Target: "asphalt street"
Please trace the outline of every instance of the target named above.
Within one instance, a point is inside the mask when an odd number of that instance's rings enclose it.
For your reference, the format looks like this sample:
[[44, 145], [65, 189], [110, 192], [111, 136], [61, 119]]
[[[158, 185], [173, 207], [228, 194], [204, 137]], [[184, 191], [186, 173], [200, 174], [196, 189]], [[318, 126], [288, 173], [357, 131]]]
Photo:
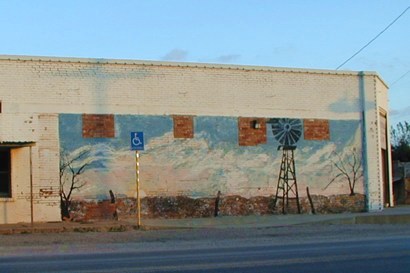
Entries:
[[[172, 244], [172, 248], [159, 248], [150, 246], [159, 242], [147, 242], [142, 247], [140, 242], [131, 239], [128, 243], [89, 244], [79, 241], [69, 245], [70, 251], [59, 248], [55, 245], [48, 245], [50, 251], [40, 252], [41, 246], [31, 246], [23, 251], [10, 254], [1, 254], [0, 259], [0, 272], [350, 272], [410, 272], [410, 234], [405, 234], [392, 236], [387, 233], [382, 236], [371, 236], [365, 239], [356, 232], [352, 236], [348, 236], [351, 230], [344, 232], [341, 228], [329, 227], [333, 231], [341, 230], [339, 238], [323, 240], [301, 240], [291, 241], [292, 230], [289, 230], [289, 240], [282, 240], [278, 241], [273, 237], [268, 236], [272, 230], [257, 232], [249, 237], [255, 236], [255, 240], [247, 240], [240, 236], [236, 239], [232, 238], [226, 241], [217, 234], [217, 242], [213, 245], [214, 235], [211, 230], [205, 237], [193, 238], [189, 231], [185, 231], [190, 237], [190, 245], [181, 237], [164, 241], [165, 246]], [[251, 233], [253, 229], [244, 229], [242, 233]], [[298, 230], [308, 229], [313, 231], [315, 226], [302, 228]], [[361, 227], [360, 232], [366, 232], [366, 228]], [[373, 227], [369, 232], [375, 232]]]
[[401, 238], [394, 240], [388, 239], [354, 242], [345, 242], [282, 246], [237, 247], [231, 248], [167, 251], [149, 252], [145, 253], [137, 252], [128, 252], [116, 254], [98, 253], [75, 255], [53, 255], [6, 258], [0, 259], [2, 272], [408, 272], [410, 265], [410, 238]]

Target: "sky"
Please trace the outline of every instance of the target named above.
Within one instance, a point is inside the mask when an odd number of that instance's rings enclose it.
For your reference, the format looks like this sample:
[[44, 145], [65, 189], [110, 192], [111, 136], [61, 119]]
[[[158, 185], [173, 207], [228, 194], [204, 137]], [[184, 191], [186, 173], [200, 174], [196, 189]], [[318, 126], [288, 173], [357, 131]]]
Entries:
[[378, 35], [403, 12], [408, 9], [400, 18], [367, 47], [338, 70], [376, 71], [389, 86], [390, 121], [392, 125], [402, 121], [410, 121], [410, 8], [410, 0], [239, 0], [65, 0], [0, 0], [0, 55], [17, 55], [96, 58], [212, 63], [322, 69], [335, 69]]

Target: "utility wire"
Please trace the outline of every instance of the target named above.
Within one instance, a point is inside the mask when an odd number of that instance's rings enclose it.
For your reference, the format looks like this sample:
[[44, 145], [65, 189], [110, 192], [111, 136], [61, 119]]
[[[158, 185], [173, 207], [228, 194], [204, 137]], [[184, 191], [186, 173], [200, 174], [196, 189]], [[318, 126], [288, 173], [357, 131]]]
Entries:
[[352, 59], [368, 46], [374, 41], [389, 28], [401, 17], [410, 9], [410, 6], [409, 6], [397, 17], [385, 28], [371, 40], [364, 46], [349, 58], [344, 62], [335, 69], [337, 70], [340, 68]]
[[390, 83], [390, 87], [391, 87], [402, 79], [410, 73], [410, 70], [407, 71], [407, 72], [402, 75], [396, 80], [391, 84]]

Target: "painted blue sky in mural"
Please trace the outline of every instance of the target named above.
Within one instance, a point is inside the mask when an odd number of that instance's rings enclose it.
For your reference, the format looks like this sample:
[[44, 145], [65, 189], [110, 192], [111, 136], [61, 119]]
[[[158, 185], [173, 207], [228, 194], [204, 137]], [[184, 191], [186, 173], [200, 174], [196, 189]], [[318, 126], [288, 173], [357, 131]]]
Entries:
[[[172, 117], [163, 116], [137, 115], [115, 115], [115, 122], [116, 138], [82, 138], [82, 115], [74, 114], [60, 114], [60, 119], [59, 128], [61, 139], [61, 146], [64, 150], [71, 151], [85, 145], [94, 145], [100, 143], [108, 143], [113, 149], [125, 149], [129, 148], [130, 138], [130, 133], [135, 131], [144, 132], [145, 143], [149, 143], [150, 139], [162, 136], [165, 134], [173, 131], [173, 121]], [[196, 136], [200, 135], [201, 137], [206, 138], [211, 148], [227, 145], [231, 145], [237, 149], [256, 149], [259, 147], [244, 147], [238, 146], [238, 123], [237, 118], [231, 117], [195, 117], [194, 127]], [[351, 120], [330, 120], [331, 141], [335, 143], [340, 147], [349, 141], [353, 134], [358, 130], [359, 122]], [[304, 140], [302, 135], [297, 144], [302, 147], [309, 146], [317, 149], [326, 144], [326, 141], [320, 141]], [[264, 149], [264, 146], [274, 146], [279, 144], [272, 134], [271, 126], [267, 125], [267, 143], [258, 145]]]
[[[89, 165], [83, 176], [89, 180], [89, 186], [85, 191], [87, 195], [100, 195], [112, 190], [120, 194], [132, 195], [134, 184], [134, 162], [133, 153], [130, 149], [130, 131], [143, 131], [146, 145], [141, 157], [141, 175], [146, 183], [143, 189], [146, 195], [165, 194], [170, 195], [183, 194], [195, 197], [202, 197], [212, 195], [219, 190], [225, 193], [252, 196], [273, 194], [280, 162], [281, 152], [277, 150], [279, 144], [273, 136], [270, 126], [267, 127], [267, 143], [254, 146], [238, 146], [238, 119], [233, 117], [194, 117], [195, 131], [193, 139], [174, 139], [173, 134], [173, 118], [168, 116], [115, 115], [116, 138], [82, 138], [82, 115], [74, 114], [61, 114], [59, 126], [62, 152], [69, 154], [82, 149], [90, 149]], [[301, 139], [297, 142], [296, 163], [302, 186], [309, 183], [313, 190], [322, 191], [324, 186], [331, 178], [330, 158], [333, 152], [342, 153], [347, 147], [360, 149], [361, 139], [358, 121], [345, 121], [330, 121], [330, 129], [331, 139], [327, 141], [313, 141]], [[331, 190], [340, 190], [339, 186]]]

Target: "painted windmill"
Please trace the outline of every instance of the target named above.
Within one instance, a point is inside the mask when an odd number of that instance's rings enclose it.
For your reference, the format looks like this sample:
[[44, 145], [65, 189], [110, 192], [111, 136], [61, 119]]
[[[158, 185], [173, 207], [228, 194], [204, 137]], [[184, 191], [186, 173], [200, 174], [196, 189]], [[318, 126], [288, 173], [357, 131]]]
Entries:
[[296, 202], [298, 213], [301, 213], [297, 184], [294, 155], [294, 151], [296, 148], [296, 144], [302, 134], [302, 123], [300, 119], [279, 118], [269, 119], [267, 123], [271, 124], [273, 136], [280, 144], [277, 149], [282, 151], [282, 157], [276, 192], [273, 206], [276, 207], [278, 199], [282, 199], [282, 213], [286, 214], [289, 207], [289, 201], [293, 198]]

